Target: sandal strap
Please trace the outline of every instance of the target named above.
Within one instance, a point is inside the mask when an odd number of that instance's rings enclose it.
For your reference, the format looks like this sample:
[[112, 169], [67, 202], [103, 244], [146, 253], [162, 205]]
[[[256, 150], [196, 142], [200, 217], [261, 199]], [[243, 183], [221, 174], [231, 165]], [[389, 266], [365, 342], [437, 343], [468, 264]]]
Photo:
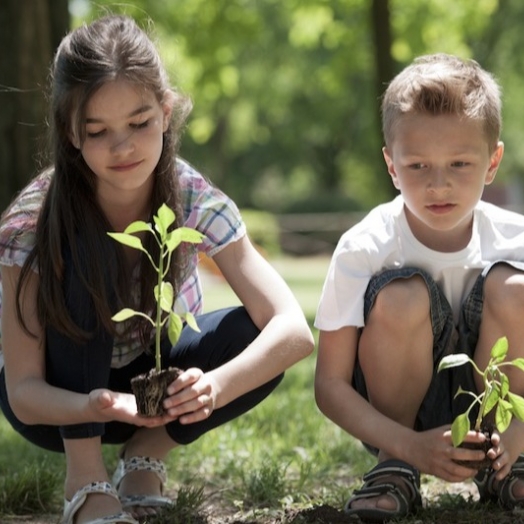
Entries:
[[395, 459], [391, 459], [380, 463], [376, 466], [363, 477], [366, 486], [375, 484], [382, 478], [390, 476], [401, 477], [404, 481], [404, 485], [409, 489], [409, 501], [417, 503], [422, 498], [419, 491], [420, 485], [420, 473], [410, 465], [402, 461]]
[[[109, 482], [103, 481], [97, 481], [88, 484], [79, 489], [74, 495], [71, 500], [64, 500], [64, 512], [61, 524], [72, 524], [74, 521], [74, 517], [85, 502], [88, 496], [92, 494], [103, 494], [119, 500], [117, 492]], [[125, 512], [116, 513], [118, 514], [98, 518], [90, 522], [90, 524], [123, 523], [136, 524], [137, 522], [131, 515]]]
[[113, 476], [113, 485], [117, 490], [125, 475], [131, 472], [138, 471], [149, 471], [155, 473], [161, 482], [162, 488], [167, 481], [167, 474], [165, 465], [161, 460], [150, 457], [140, 456], [135, 456], [128, 459], [120, 459], [116, 470]]
[[[407, 463], [394, 459], [380, 463], [363, 476], [364, 484], [360, 489], [355, 490], [345, 506], [345, 513], [356, 515], [364, 519], [382, 521], [386, 518], [405, 516], [411, 513], [418, 507], [422, 505], [422, 501], [419, 489], [420, 485], [420, 475], [418, 471]], [[378, 497], [382, 495], [388, 495], [396, 501], [396, 510], [386, 510], [379, 508], [369, 508], [351, 509], [352, 503], [360, 499]], [[392, 476], [403, 479], [402, 486], [385, 479]]]
[[390, 495], [403, 507], [409, 507], [409, 502], [406, 496], [399, 486], [393, 483], [380, 483], [382, 484], [365, 485], [353, 492], [352, 501], [359, 499], [377, 497], [383, 495]]

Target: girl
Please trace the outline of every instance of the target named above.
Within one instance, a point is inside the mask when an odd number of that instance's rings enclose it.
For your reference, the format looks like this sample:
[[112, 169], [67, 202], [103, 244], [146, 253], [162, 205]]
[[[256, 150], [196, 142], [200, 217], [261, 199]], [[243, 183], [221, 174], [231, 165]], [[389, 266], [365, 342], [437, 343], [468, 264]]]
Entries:
[[[190, 108], [188, 100], [171, 89], [153, 43], [131, 18], [110, 15], [73, 31], [60, 44], [53, 64], [52, 115], [53, 166], [31, 181], [4, 213], [0, 226], [0, 259], [2, 294], [1, 330], [4, 365], [0, 375], [0, 406], [15, 430], [38, 446], [65, 453], [66, 465], [64, 522], [73, 524], [130, 523], [155, 512], [155, 507], [171, 504], [162, 492], [166, 478], [163, 460], [176, 445], [189, 444], [204, 433], [252, 409], [276, 387], [286, 369], [313, 351], [312, 335], [297, 302], [284, 282], [251, 245], [236, 205], [176, 155], [181, 128]], [[169, 278], [178, 291], [176, 309], [201, 314], [201, 289], [196, 267], [196, 248], [212, 257], [244, 305], [197, 316], [200, 334], [186, 328], [175, 348], [164, 338], [164, 365], [175, 365], [185, 370], [168, 388], [164, 417], [146, 418], [137, 415], [135, 398], [130, 392], [130, 378], [153, 367], [153, 357], [143, 349], [151, 343], [152, 331], [138, 316], [123, 329], [111, 322], [111, 316], [124, 305], [147, 311], [153, 308], [154, 275], [138, 250], [129, 250], [108, 237], [107, 231], [123, 231], [130, 221], [148, 220], [164, 201], [175, 211], [178, 225], [193, 227], [205, 235], [204, 243], [179, 250]], [[120, 463], [111, 485], [102, 458], [102, 443], [123, 443]]]

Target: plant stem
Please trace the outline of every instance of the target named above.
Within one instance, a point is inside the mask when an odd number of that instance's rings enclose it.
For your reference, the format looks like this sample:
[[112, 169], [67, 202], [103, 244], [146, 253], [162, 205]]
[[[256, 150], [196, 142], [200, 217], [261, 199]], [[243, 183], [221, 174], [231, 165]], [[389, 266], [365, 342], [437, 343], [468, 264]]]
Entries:
[[479, 432], [481, 427], [482, 420], [484, 415], [485, 408], [491, 392], [492, 388], [491, 382], [486, 375], [488, 374], [486, 373], [483, 374], [483, 379], [485, 386], [485, 390], [481, 395], [482, 399], [477, 416], [474, 427], [475, 431]]
[[160, 253], [160, 258], [159, 262], [158, 271], [157, 291], [158, 295], [156, 317], [156, 327], [157, 325], [155, 336], [155, 367], [157, 372], [161, 372], [161, 354], [160, 350], [161, 338], [161, 316], [162, 312], [161, 305], [161, 297], [164, 259], [164, 251], [163, 246], [161, 246]]

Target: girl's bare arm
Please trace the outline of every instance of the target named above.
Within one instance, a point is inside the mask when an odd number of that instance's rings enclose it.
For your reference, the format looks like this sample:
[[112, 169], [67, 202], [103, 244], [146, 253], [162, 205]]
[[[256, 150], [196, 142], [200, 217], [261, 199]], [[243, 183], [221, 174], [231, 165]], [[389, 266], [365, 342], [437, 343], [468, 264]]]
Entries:
[[267, 382], [312, 352], [314, 343], [312, 335], [300, 306], [288, 286], [272, 266], [259, 254], [246, 236], [229, 245], [217, 254], [214, 259], [228, 282], [246, 308], [252, 319], [261, 332], [248, 348], [230, 362], [210, 372], [217, 389], [217, 407], [223, 406], [241, 395]]
[[20, 273], [20, 267], [0, 266], [2, 281], [2, 347], [4, 358], [6, 384], [10, 405], [17, 418], [25, 424], [65, 425], [89, 422], [102, 422], [112, 420], [119, 420], [140, 425], [158, 425], [163, 422], [157, 419], [147, 420], [136, 415], [136, 403], [133, 396], [105, 390], [95, 390], [88, 395], [76, 393], [52, 386], [46, 382], [44, 343], [44, 332], [38, 321], [36, 313], [36, 292], [38, 284], [38, 275], [34, 272], [27, 280], [27, 285], [22, 296], [22, 312], [28, 328], [34, 337], [25, 332], [18, 321], [16, 313], [16, 288]]

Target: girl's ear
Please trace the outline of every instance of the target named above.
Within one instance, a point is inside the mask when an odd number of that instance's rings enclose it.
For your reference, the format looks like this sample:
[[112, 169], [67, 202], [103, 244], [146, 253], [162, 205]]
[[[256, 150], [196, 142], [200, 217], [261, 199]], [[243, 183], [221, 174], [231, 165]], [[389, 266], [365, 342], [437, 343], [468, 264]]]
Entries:
[[80, 150], [81, 146], [80, 141], [77, 134], [72, 129], [69, 134], [69, 139], [72, 144], [76, 149]]
[[163, 132], [166, 132], [169, 127], [171, 121], [171, 117], [175, 101], [175, 94], [170, 90], [166, 90], [162, 101], [163, 119]]

